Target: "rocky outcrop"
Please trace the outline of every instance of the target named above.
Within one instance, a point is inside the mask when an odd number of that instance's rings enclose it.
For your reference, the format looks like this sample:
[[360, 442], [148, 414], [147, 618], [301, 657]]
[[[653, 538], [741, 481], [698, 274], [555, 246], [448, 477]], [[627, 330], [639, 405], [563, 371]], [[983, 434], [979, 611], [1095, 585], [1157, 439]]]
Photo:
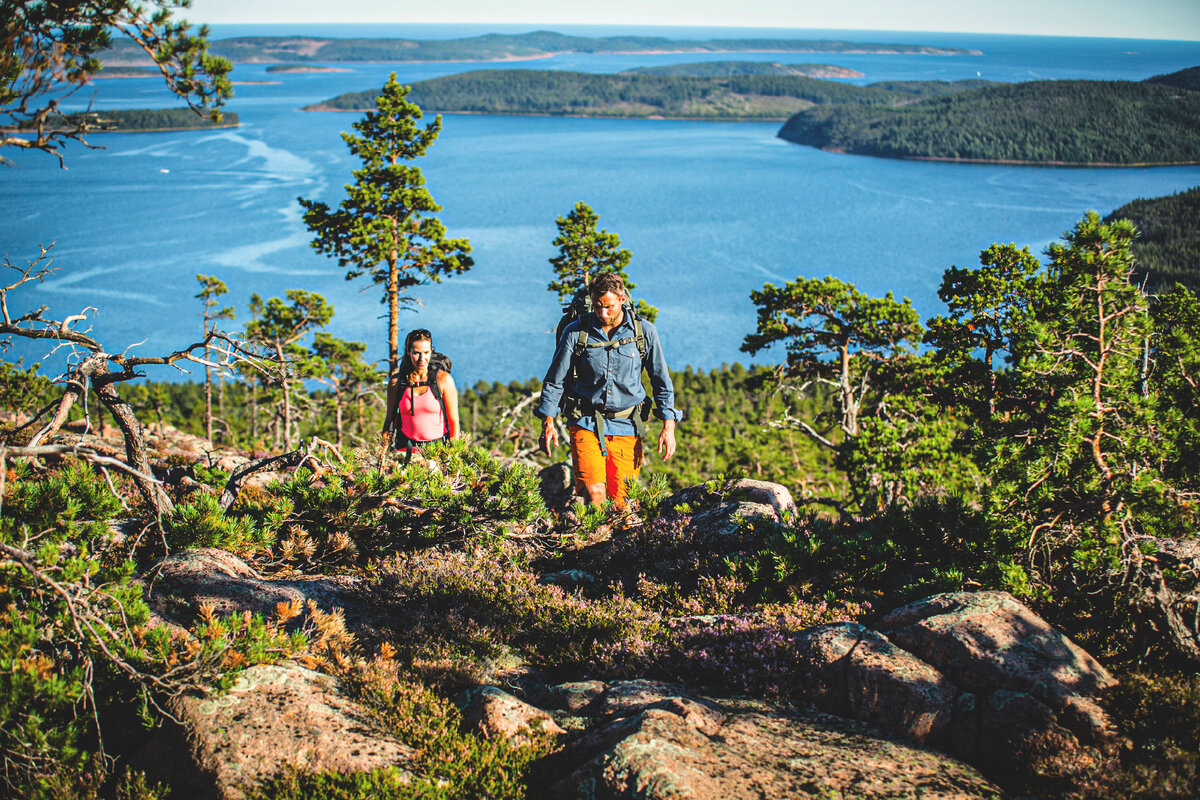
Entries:
[[[525, 664], [496, 663], [479, 686], [459, 697], [466, 728], [481, 735], [525, 741], [538, 728], [570, 743], [546, 761], [541, 778], [546, 797], [796, 797], [844, 795], [867, 797], [981, 797], [995, 795], [995, 787], [955, 756], [1013, 789], [1048, 779], [1066, 781], [1109, 753], [1115, 738], [1096, 696], [1115, 681], [1092, 657], [1006, 592], [940, 594], [894, 610], [872, 628], [850, 622], [817, 626], [782, 639], [792, 699], [814, 710], [798, 711], [708, 695], [686, 687], [645, 680], [607, 684], [592, 680], [545, 685]], [[375, 618], [366, 588], [350, 578], [268, 579], [223, 550], [194, 550], [172, 555], [160, 564], [148, 591], [155, 611], [164, 619], [186, 621], [201, 602], [211, 603], [218, 614], [273, 611], [276, 603], [312, 600], [325, 611], [343, 607], [348, 628], [357, 635], [376, 630], [383, 635], [402, 620]], [[231, 704], [241, 719], [219, 717], [220, 702], [198, 701], [184, 713], [191, 732], [203, 731], [211, 717], [215, 745], [196, 746], [196, 763], [221, 786], [220, 759], [229, 759], [228, 775], [246, 776], [254, 760], [239, 754], [252, 737], [220, 740], [247, 718], [269, 730], [294, 702], [318, 708], [340, 708], [336, 684], [314, 674], [297, 673], [285, 680], [260, 669]], [[676, 521], [689, 548], [739, 548], [760, 532], [735, 520], [743, 514], [774, 520], [791, 508], [785, 491], [754, 484], [742, 486], [715, 508], [683, 492], [672, 499], [685, 514]], [[581, 588], [597, 576], [566, 569], [546, 581]], [[395, 742], [379, 752], [363, 747], [370, 763], [403, 763]], [[340, 730], [369, 730], [351, 708]], [[296, 765], [340, 763], [335, 756], [305, 755]], [[325, 752], [298, 739], [294, 752]], [[310, 700], [289, 697], [285, 684]]]
[[545, 504], [548, 509], [557, 513], [561, 513], [569, 509], [576, 499], [570, 464], [565, 462], [560, 462], [544, 467], [538, 471], [539, 487], [541, 495]]
[[904, 606], [888, 615], [877, 625], [890, 640], [936, 668], [956, 686], [958, 693], [949, 740], [954, 751], [989, 769], [1039, 777], [1067, 778], [1099, 757], [1113, 742], [1112, 727], [1094, 697], [1102, 690], [1115, 685], [1115, 679], [1096, 660], [1006, 592], [942, 594]]
[[181, 754], [168, 752], [158, 741], [134, 759], [134, 764], [154, 775], [168, 772], [177, 794], [199, 800], [240, 800], [246, 787], [272, 777], [291, 767], [307, 771], [359, 772], [389, 766], [403, 770], [413, 759], [413, 751], [380, 729], [361, 708], [348, 698], [334, 678], [298, 666], [260, 665], [245, 670], [227, 693], [186, 695], [171, 702], [171, 712], [179, 719], [186, 742], [188, 764], [182, 770], [177, 765]]
[[505, 738], [521, 744], [529, 743], [531, 732], [543, 732], [557, 737], [566, 733], [546, 711], [535, 707], [494, 686], [478, 686], [463, 693], [456, 701], [463, 715], [463, 729], [477, 733], [487, 738]]
[[265, 579], [238, 557], [224, 550], [213, 548], [194, 548], [173, 554], [163, 559], [150, 571], [147, 598], [152, 611], [167, 620], [185, 624], [191, 621], [201, 604], [210, 604], [218, 617], [249, 611], [270, 617], [275, 611], [277, 604], [298, 601], [303, 605], [312, 600], [322, 611], [343, 610], [346, 624], [360, 638], [372, 640], [390, 623], [389, 619], [364, 599], [360, 579], [348, 576], [330, 576], [278, 579]]
[[[678, 686], [639, 681], [613, 684], [590, 703], [598, 724], [544, 763], [539, 779], [541, 796], [560, 798], [615, 798], [725, 800], [729, 798], [978, 798], [999, 797], [999, 790], [971, 768], [951, 758], [909, 743], [888, 739], [870, 726], [815, 712], [785, 712], [767, 706], [698, 696]], [[561, 694], [578, 698], [575, 688]]]
[[821, 626], [801, 633], [797, 640], [797, 654], [808, 666], [809, 683], [800, 690], [804, 696], [824, 711], [876, 724], [883, 728], [920, 742], [937, 740], [950, 726], [957, 691], [955, 686], [932, 666], [898, 647], [880, 634], [853, 622]]

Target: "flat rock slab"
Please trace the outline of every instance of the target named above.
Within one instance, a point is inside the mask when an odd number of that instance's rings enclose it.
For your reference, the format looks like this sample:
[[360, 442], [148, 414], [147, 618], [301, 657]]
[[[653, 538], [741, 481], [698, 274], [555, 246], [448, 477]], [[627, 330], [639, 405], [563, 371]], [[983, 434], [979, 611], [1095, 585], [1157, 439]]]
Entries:
[[378, 728], [355, 702], [346, 697], [333, 677], [297, 666], [261, 665], [246, 669], [229, 692], [220, 695], [186, 696], [175, 701], [172, 709], [186, 729], [195, 764], [215, 788], [209, 796], [223, 800], [241, 800], [244, 786], [275, 776], [290, 766], [307, 771], [335, 770], [341, 772], [355, 772], [390, 766], [402, 768], [413, 761], [413, 751]]
[[678, 800], [742, 800], [788, 798], [921, 798], [925, 800], [958, 800], [1002, 797], [1002, 792], [972, 768], [948, 756], [921, 747], [881, 737], [877, 731], [859, 723], [819, 713], [793, 714], [723, 708], [718, 701], [668, 698], [631, 715], [619, 717], [584, 736], [557, 756], [560, 764], [581, 764], [549, 786], [544, 796], [580, 800]]

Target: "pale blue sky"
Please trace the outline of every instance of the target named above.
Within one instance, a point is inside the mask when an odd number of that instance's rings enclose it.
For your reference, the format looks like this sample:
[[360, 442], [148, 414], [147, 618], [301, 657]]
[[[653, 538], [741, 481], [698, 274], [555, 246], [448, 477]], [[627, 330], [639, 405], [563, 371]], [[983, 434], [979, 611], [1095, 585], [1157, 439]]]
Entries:
[[373, 22], [396, 23], [511, 23], [545, 27], [561, 24], [695, 25], [868, 30], [947, 31], [1200, 40], [1200, 0], [900, 0], [601, 0], [437, 0], [433, 2], [389, 2], [382, 0], [196, 0], [182, 16], [194, 23]]

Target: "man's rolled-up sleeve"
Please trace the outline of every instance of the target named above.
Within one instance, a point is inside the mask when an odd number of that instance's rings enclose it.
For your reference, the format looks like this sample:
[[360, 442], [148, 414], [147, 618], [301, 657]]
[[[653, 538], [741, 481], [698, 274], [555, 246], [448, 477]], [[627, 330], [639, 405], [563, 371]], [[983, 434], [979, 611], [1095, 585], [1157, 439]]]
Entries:
[[578, 332], [569, 332], [562, 337], [557, 347], [551, 364], [543, 381], [541, 397], [534, 414], [540, 418], [559, 416], [560, 405], [564, 391], [564, 384], [570, 369], [571, 355], [578, 336]]
[[660, 419], [680, 420], [681, 415], [674, 405], [674, 395], [673, 384], [657, 332], [656, 328], [646, 327], [647, 351], [645, 367], [649, 374], [655, 405], [655, 414]]

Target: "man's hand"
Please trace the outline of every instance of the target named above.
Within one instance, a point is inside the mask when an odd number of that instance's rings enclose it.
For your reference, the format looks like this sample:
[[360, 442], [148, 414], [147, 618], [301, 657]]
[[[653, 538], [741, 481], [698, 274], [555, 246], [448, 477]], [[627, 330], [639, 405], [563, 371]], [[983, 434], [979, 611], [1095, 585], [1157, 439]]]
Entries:
[[676, 421], [672, 419], [664, 420], [663, 429], [659, 437], [658, 444], [658, 452], [664, 461], [670, 459], [674, 454], [676, 450], [675, 429], [676, 425]]
[[559, 444], [559, 438], [557, 430], [554, 425], [554, 417], [543, 417], [542, 431], [539, 440], [539, 448], [548, 456], [552, 455], [552, 450]]

